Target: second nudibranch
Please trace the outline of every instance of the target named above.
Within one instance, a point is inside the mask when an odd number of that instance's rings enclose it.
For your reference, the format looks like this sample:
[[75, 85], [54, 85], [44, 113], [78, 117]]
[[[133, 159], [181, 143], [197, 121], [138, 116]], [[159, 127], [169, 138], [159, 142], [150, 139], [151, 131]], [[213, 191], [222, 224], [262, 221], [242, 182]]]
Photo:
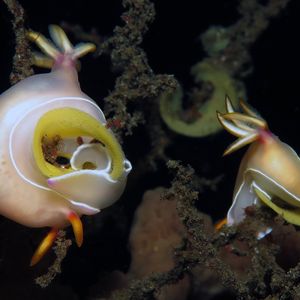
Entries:
[[52, 227], [51, 231], [41, 243], [32, 258], [31, 265], [37, 264], [56, 239], [59, 229], [72, 225], [78, 247], [83, 243], [83, 231], [80, 216], [96, 214], [102, 209], [114, 203], [120, 196], [125, 188], [127, 175], [131, 170], [131, 164], [125, 157], [121, 147], [114, 135], [107, 127], [104, 114], [92, 99], [82, 92], [78, 80], [76, 66], [78, 58], [95, 49], [95, 45], [88, 43], [80, 44], [74, 47], [60, 27], [53, 25], [49, 27], [53, 43], [38, 33], [29, 32], [29, 38], [37, 44], [46, 55], [35, 55], [36, 65], [53, 67], [50, 73], [34, 75], [16, 84], [0, 96], [0, 194], [0, 214], [14, 221], [29, 227]]
[[252, 205], [263, 203], [280, 215], [288, 222], [296, 225], [300, 225], [300, 159], [292, 148], [278, 139], [268, 128], [266, 121], [258, 115], [255, 111], [251, 109], [243, 102], [240, 103], [244, 113], [235, 112], [229, 98], [226, 96], [226, 108], [227, 112], [225, 114], [217, 113], [218, 119], [225, 129], [238, 138], [235, 142], [228, 147], [224, 154], [225, 155], [237, 150], [247, 144], [251, 144], [241, 162], [234, 191], [233, 202], [227, 214], [227, 224], [230, 225], [241, 222], [245, 216], [245, 208]]

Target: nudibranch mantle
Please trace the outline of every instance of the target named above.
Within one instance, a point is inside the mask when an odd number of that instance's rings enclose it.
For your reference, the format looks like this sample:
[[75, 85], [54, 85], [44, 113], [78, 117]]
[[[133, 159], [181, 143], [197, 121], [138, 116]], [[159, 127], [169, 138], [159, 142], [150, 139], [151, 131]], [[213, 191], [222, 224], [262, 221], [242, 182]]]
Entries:
[[12, 87], [0, 96], [0, 174], [1, 178], [0, 199], [0, 213], [10, 219], [29, 227], [51, 227], [52, 229], [40, 245], [32, 259], [31, 264], [36, 264], [51, 246], [57, 235], [59, 229], [72, 224], [77, 244], [81, 246], [83, 239], [82, 225], [79, 216], [96, 214], [102, 209], [114, 203], [120, 196], [125, 188], [127, 175], [131, 170], [131, 164], [125, 157], [121, 147], [111, 131], [106, 126], [106, 120], [102, 111], [93, 100], [81, 91], [77, 76], [76, 59], [95, 49], [94, 45], [89, 43], [73, 46], [60, 27], [53, 25], [49, 27], [54, 44], [41, 35], [34, 32], [29, 32], [29, 38], [35, 42], [47, 56], [35, 55], [36, 64], [46, 67], [53, 66], [50, 73], [34, 75], [23, 80]]
[[252, 143], [241, 161], [234, 191], [233, 202], [227, 214], [227, 224], [230, 225], [241, 222], [245, 216], [245, 208], [255, 204], [264, 204], [268, 206], [283, 217], [288, 222], [300, 226], [300, 159], [294, 150], [288, 145], [282, 142], [274, 135], [269, 130], [267, 124], [256, 112], [251, 109], [243, 102], [240, 103], [244, 113], [236, 113], [228, 97], [226, 97], [226, 107], [227, 113], [223, 114], [217, 113], [218, 118], [223, 127], [239, 139], [228, 147], [224, 154], [228, 154], [248, 144]]

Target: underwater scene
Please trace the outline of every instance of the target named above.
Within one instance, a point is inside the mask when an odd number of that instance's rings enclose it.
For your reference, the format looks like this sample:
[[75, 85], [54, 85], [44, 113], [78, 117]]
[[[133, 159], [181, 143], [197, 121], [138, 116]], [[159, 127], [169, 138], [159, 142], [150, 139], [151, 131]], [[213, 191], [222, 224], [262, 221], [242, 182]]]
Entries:
[[201, 300], [244, 299], [287, 300], [300, 299], [300, 124], [299, 76], [300, 62], [298, 37], [300, 5], [299, 0], [230, 0], [190, 1], [128, 0], [94, 1], [90, 0], [60, 0], [44, 1], [4, 0], [0, 3], [0, 62], [1, 70], [0, 93], [0, 300]]

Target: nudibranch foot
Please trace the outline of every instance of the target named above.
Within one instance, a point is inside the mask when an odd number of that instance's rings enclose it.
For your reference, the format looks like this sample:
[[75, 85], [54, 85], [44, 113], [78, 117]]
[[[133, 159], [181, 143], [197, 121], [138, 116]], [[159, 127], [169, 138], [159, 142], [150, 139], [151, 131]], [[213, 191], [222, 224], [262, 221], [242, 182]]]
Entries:
[[269, 195], [256, 185], [253, 185], [253, 189], [255, 192], [257, 196], [265, 205], [269, 207], [273, 210], [289, 223], [299, 226], [300, 226], [300, 208], [282, 208], [272, 201], [272, 199]]
[[90, 52], [95, 51], [96, 47], [93, 43], [80, 43], [74, 47], [66, 35], [62, 28], [57, 25], [49, 25], [49, 30], [53, 43], [45, 37], [39, 33], [33, 31], [29, 31], [27, 35], [30, 40], [36, 43], [36, 44], [42, 51], [44, 55], [38, 53], [34, 54], [34, 58], [33, 63], [40, 67], [48, 68], [52, 68], [56, 64], [66, 64], [64, 65], [73, 64], [79, 58]]
[[58, 231], [60, 231], [56, 228], [52, 228], [50, 231], [42, 241], [39, 245], [34, 254], [31, 260], [30, 265], [30, 266], [34, 266], [35, 265], [41, 260], [51, 247], [53, 244], [58, 234]]

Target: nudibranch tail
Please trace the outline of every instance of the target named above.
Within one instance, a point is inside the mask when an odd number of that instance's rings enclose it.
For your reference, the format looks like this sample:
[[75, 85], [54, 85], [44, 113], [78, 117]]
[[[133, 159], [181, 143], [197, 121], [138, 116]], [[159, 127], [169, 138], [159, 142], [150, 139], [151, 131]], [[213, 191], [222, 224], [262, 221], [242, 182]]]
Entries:
[[234, 142], [225, 150], [224, 155], [227, 155], [258, 139], [262, 131], [267, 131], [267, 123], [255, 112], [242, 101], [240, 103], [244, 113], [239, 113], [235, 111], [231, 102], [227, 95], [225, 99], [226, 104], [226, 108], [227, 112], [224, 114], [217, 112], [217, 116], [219, 121], [224, 128], [229, 132], [239, 138]]
[[74, 62], [79, 58], [90, 52], [95, 51], [96, 47], [93, 43], [80, 43], [74, 47], [66, 35], [62, 28], [56, 25], [49, 25], [49, 30], [53, 43], [45, 37], [39, 33], [30, 30], [27, 34], [28, 38], [36, 44], [42, 51], [45, 55], [38, 54], [34, 54], [34, 59], [33, 63], [39, 67], [50, 68], [57, 62], [61, 59], [61, 55], [68, 55], [68, 59]]
[[50, 231], [42, 241], [39, 245], [34, 254], [31, 260], [30, 265], [30, 266], [34, 266], [35, 265], [41, 260], [51, 247], [53, 244], [58, 234], [58, 229], [56, 228], [52, 228]]

